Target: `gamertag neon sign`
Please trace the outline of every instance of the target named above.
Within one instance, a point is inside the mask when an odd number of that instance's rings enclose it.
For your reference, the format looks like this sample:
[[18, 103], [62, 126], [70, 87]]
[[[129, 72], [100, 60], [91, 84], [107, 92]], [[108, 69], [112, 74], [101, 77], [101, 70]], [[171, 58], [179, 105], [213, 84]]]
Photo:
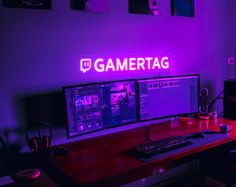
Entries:
[[121, 71], [125, 71], [146, 70], [154, 70], [169, 69], [170, 64], [169, 62], [169, 58], [165, 56], [165, 57], [160, 58], [156, 57], [140, 57], [120, 58], [97, 58], [92, 60], [91, 58], [86, 58], [80, 59], [80, 69], [84, 74], [92, 68], [97, 72], [106, 72], [113, 71], [111, 72]]

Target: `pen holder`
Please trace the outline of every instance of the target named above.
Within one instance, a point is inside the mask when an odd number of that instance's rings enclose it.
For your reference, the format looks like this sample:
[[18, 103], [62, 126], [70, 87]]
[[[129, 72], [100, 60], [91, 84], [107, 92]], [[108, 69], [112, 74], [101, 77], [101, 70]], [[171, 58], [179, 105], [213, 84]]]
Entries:
[[219, 127], [221, 132], [225, 134], [229, 133], [231, 131], [232, 127], [232, 125], [228, 124], [220, 124], [220, 126]]

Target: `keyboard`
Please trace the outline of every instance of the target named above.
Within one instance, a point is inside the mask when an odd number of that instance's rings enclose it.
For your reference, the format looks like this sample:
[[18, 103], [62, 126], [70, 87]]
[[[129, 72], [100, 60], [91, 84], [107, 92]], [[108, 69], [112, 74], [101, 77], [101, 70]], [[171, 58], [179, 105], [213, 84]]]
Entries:
[[149, 143], [141, 144], [136, 146], [136, 151], [143, 156], [150, 156], [166, 152], [172, 150], [187, 146], [193, 144], [192, 142], [188, 140], [184, 137], [180, 136], [172, 136], [167, 138], [155, 141], [147, 142]]

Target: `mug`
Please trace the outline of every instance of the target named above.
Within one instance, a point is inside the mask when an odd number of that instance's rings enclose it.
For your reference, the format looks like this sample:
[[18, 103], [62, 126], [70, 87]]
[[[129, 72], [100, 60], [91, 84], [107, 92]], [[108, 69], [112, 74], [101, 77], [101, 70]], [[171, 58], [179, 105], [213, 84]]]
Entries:
[[230, 132], [232, 128], [232, 125], [228, 124], [220, 124], [219, 128], [220, 126], [220, 131], [225, 134]]

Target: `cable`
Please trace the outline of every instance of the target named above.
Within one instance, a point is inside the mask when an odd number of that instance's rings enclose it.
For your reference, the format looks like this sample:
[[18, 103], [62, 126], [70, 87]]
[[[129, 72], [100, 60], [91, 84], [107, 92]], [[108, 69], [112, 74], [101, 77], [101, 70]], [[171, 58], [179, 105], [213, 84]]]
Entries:
[[14, 157], [13, 155], [6, 144], [5, 143], [1, 135], [0, 136], [0, 143], [2, 144], [3, 148], [6, 152], [10, 159], [14, 164], [17, 168], [18, 171], [19, 169], [20, 171], [21, 167]]
[[10, 170], [11, 175], [14, 175], [16, 179], [22, 180], [23, 178], [23, 180], [30, 179], [30, 180], [38, 178], [41, 175], [40, 170], [36, 169], [30, 169], [22, 170], [22, 168], [17, 161], [11, 152], [8, 148], [8, 147], [4, 141], [1, 135], [0, 138], [0, 142], [2, 145], [4, 150], [6, 151], [7, 155], [9, 158], [17, 168], [16, 170], [14, 169], [13, 168], [11, 172]]
[[208, 111], [210, 111], [211, 108], [218, 99], [222, 99], [224, 98], [220, 96], [224, 93], [224, 90], [223, 90], [210, 102]]

